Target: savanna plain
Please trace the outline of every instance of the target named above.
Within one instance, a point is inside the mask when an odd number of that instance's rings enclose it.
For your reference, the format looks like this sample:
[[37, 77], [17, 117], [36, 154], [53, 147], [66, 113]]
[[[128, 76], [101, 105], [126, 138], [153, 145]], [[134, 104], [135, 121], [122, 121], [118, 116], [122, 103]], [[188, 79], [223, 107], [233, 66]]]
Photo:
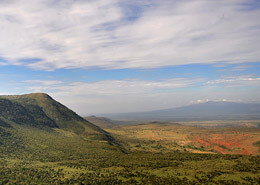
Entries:
[[260, 184], [260, 129], [258, 120], [229, 121], [159, 122], [155, 121], [123, 125], [114, 124], [106, 119], [97, 117], [88, 121], [54, 100], [46, 94], [39, 93], [19, 96], [0, 96], [0, 184]]

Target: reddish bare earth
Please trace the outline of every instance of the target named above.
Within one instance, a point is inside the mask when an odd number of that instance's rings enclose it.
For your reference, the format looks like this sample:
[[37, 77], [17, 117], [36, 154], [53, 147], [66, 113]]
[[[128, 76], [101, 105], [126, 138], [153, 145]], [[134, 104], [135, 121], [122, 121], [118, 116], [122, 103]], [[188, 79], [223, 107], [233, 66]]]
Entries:
[[133, 151], [138, 150], [161, 152], [166, 152], [179, 150], [180, 151], [188, 151], [194, 153], [214, 153], [231, 154], [254, 155], [260, 155], [259, 147], [254, 144], [260, 140], [260, 129], [258, 128], [235, 127], [221, 128], [206, 128], [191, 126], [166, 123], [148, 123], [144, 124], [127, 126], [118, 126], [106, 130], [111, 133], [128, 148]]
[[[198, 134], [194, 136], [194, 145], [198, 146], [202, 146], [206, 148], [206, 150], [209, 150], [214, 149], [214, 150], [223, 154], [240, 154], [247, 155], [251, 154], [254, 155], [259, 154], [259, 148], [253, 144], [260, 140], [260, 133], [259, 129], [253, 128], [255, 129], [243, 128], [229, 128], [227, 129], [214, 129], [214, 131], [212, 129], [208, 129], [211, 131], [207, 134]], [[213, 133], [215, 132], [219, 132], [217, 133]]]

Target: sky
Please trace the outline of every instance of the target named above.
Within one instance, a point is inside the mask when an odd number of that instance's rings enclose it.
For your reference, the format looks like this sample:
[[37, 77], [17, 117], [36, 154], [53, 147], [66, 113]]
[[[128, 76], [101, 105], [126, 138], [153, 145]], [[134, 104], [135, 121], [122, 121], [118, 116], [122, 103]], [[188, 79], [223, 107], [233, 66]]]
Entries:
[[104, 113], [137, 112], [169, 108], [210, 101], [225, 101], [255, 103], [260, 103], [260, 0], [254, 0], [125, 0], [0, 0], [0, 94], [5, 95], [34, 93], [39, 92], [47, 93], [55, 99], [78, 113], [82, 115], [88, 115]]

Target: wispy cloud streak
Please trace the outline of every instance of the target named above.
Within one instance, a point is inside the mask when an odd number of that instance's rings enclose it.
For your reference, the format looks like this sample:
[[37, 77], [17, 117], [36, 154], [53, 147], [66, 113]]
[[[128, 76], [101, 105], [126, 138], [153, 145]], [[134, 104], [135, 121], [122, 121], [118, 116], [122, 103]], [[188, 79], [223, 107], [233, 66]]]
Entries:
[[90, 68], [97, 67], [109, 69], [130, 68], [151, 68], [163, 66], [197, 63], [211, 63], [221, 61], [227, 63], [236, 63], [257, 62], [260, 57], [259, 47], [260, 39], [260, 8], [252, 8], [251, 0], [216, 0], [208, 1], [204, 0], [190, 1], [147, 1], [132, 3], [133, 8], [128, 10], [126, 1], [110, 0], [85, 1], [77, 0], [56, 1], [50, 0], [33, 0], [25, 1], [15, 0], [11, 1], [1, 1], [0, 10], [0, 57], [4, 58], [8, 64], [17, 65], [23, 65], [40, 70], [52, 70], [64, 68]]
[[201, 79], [194, 79], [174, 78], [176, 79], [158, 80], [154, 81], [134, 80], [135, 79], [129, 80], [107, 80], [94, 82], [90, 83], [86, 82], [81, 82], [63, 83], [60, 81], [38, 80], [28, 80], [23, 82], [30, 84], [29, 90], [36, 92], [40, 92], [49, 89], [47, 90], [53, 91], [60, 92], [64, 94], [83, 95], [96, 95], [115, 96], [119, 96], [117, 95], [124, 96], [134, 95], [153, 94], [158, 93], [158, 90], [169, 89], [173, 89], [184, 88], [193, 86], [201, 81]]
[[244, 76], [232, 76], [234, 77], [230, 77], [209, 81], [205, 84], [210, 85], [221, 85], [233, 87], [251, 86], [255, 87], [260, 86], [260, 77]]

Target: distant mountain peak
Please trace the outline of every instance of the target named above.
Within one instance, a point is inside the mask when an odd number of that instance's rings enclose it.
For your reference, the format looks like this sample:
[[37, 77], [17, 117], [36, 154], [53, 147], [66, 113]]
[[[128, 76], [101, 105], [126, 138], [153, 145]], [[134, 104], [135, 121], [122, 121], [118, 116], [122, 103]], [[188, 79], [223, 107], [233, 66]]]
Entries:
[[144, 121], [150, 121], [154, 120], [161, 121], [183, 121], [188, 120], [186, 121], [205, 120], [221, 120], [230, 119], [234, 120], [245, 119], [243, 120], [250, 119], [260, 119], [260, 104], [256, 103], [244, 103], [225, 101], [208, 101], [208, 102], [193, 104], [181, 107], [164, 109], [145, 112], [130, 113], [114, 114], [108, 114], [102, 115], [115, 120], [121, 120]]

